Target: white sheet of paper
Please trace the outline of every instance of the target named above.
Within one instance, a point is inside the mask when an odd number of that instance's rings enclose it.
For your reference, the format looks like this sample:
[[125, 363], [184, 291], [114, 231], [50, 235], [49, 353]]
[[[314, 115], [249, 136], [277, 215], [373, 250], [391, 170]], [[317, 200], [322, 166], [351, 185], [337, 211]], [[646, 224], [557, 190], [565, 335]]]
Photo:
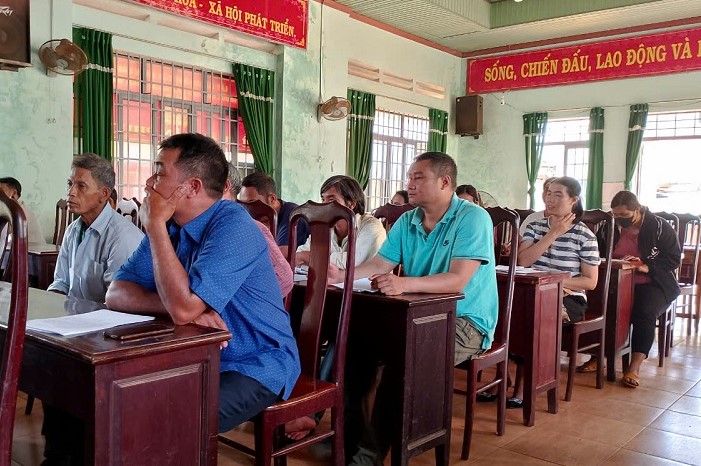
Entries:
[[58, 334], [64, 336], [69, 336], [98, 331], [122, 325], [144, 322], [154, 320], [154, 316], [147, 316], [124, 313], [103, 309], [92, 312], [82, 314], [70, 315], [56, 318], [36, 319], [27, 321], [27, 330], [33, 330], [48, 333]]
[[[362, 278], [360, 279], [354, 280], [353, 285], [353, 291], [376, 293], [380, 291], [371, 287], [371, 280], [368, 278]], [[343, 282], [332, 285], [342, 289], [344, 288]]]
[[[517, 274], [526, 274], [536, 272], [540, 271], [538, 269], [525, 267], [517, 266], [515, 270], [516, 275]], [[497, 272], [501, 272], [508, 273], [508, 271], [509, 267], [505, 265], [498, 265], [495, 267]]]

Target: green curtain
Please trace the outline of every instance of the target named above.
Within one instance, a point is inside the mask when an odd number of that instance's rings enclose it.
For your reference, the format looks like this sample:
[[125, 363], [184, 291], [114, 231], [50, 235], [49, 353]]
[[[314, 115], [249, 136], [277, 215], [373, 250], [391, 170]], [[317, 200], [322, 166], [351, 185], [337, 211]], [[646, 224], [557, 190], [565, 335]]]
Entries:
[[78, 27], [73, 29], [73, 42], [84, 50], [88, 58], [89, 65], [86, 70], [77, 76], [74, 81], [74, 93], [77, 122], [77, 145], [78, 153], [91, 152], [101, 156], [111, 161], [112, 157], [114, 131], [112, 122], [113, 116], [113, 59], [112, 38], [111, 34], [87, 28]]
[[603, 150], [604, 128], [604, 109], [600, 107], [591, 108], [590, 114], [589, 129], [589, 162], [586, 193], [586, 209], [596, 209], [602, 207], [602, 202], [604, 159]]
[[375, 113], [375, 95], [348, 88], [347, 97], [351, 104], [351, 111], [348, 117], [347, 169], [348, 175], [356, 179], [364, 190], [368, 185], [371, 162], [373, 124]]
[[446, 152], [448, 124], [448, 112], [430, 108], [429, 111], [429, 130], [427, 150], [428, 151]]
[[528, 191], [529, 197], [529, 208], [535, 209], [535, 186], [541, 162], [543, 146], [545, 137], [548, 116], [547, 112], [538, 112], [524, 115], [523, 114], [525, 144], [526, 166], [529, 187]]
[[242, 118], [248, 141], [254, 160], [255, 169], [273, 176], [274, 103], [275, 73], [271, 71], [242, 64], [236, 63], [232, 66], [238, 97], [238, 110]]
[[626, 163], [625, 190], [631, 190], [632, 184], [632, 180], [634, 176], [638, 161], [646, 124], [649, 107], [648, 104], [635, 104], [630, 107], [630, 114], [628, 130], [628, 136], [626, 152]]

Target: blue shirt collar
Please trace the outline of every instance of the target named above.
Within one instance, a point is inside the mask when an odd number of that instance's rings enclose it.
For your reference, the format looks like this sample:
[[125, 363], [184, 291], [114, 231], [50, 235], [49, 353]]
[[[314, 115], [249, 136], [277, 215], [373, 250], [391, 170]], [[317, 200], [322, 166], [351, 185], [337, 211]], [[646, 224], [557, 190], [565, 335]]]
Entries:
[[215, 214], [221, 206], [222, 200], [217, 200], [212, 206], [183, 226], [179, 226], [175, 221], [171, 220], [168, 225], [168, 230], [171, 236], [183, 230], [191, 237], [194, 242], [200, 244], [206, 228]]
[[[96, 231], [100, 236], [105, 232], [112, 217], [112, 215], [117, 215], [116, 210], [115, 212], [109, 204], [105, 204], [102, 211], [89, 227], [88, 229], [92, 229]], [[84, 223], [81, 217], [81, 224], [85, 224]]]

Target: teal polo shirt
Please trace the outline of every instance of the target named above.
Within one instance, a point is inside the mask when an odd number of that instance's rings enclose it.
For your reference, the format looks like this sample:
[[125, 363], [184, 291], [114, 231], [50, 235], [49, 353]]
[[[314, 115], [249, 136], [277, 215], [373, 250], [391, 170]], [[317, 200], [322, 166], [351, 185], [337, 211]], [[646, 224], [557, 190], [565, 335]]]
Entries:
[[482, 208], [470, 202], [453, 195], [449, 208], [431, 233], [427, 234], [422, 225], [423, 211], [417, 208], [402, 215], [392, 228], [378, 253], [380, 257], [394, 264], [402, 264], [405, 276], [419, 277], [449, 272], [450, 262], [455, 259], [469, 259], [481, 261], [480, 265], [462, 292], [466, 297], [457, 303], [457, 316], [469, 319], [478, 330], [485, 335], [482, 349], [489, 349], [493, 340], [498, 317], [498, 296], [495, 265], [493, 225], [489, 214]]

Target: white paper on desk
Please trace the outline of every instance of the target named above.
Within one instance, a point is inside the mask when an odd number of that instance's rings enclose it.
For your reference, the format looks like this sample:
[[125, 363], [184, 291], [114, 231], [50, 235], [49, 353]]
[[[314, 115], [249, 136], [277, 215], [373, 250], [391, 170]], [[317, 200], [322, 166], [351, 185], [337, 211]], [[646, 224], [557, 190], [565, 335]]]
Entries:
[[308, 279], [308, 277], [306, 274], [302, 274], [294, 273], [293, 277], [293, 281], [296, 282], [304, 281]]
[[[376, 293], [380, 291], [371, 287], [371, 280], [368, 278], [362, 278], [360, 279], [354, 280], [353, 285], [353, 291]], [[332, 285], [343, 290], [345, 284], [342, 282]]]
[[154, 316], [147, 316], [124, 313], [103, 309], [97, 311], [54, 318], [36, 319], [27, 321], [27, 330], [33, 330], [48, 333], [58, 334], [64, 336], [69, 336], [98, 331], [122, 325], [144, 322], [153, 320]]
[[[516, 274], [526, 274], [536, 272], [540, 271], [538, 269], [519, 266], [516, 266], [515, 271]], [[494, 268], [497, 270], [495, 271], [508, 273], [509, 267], [505, 265], [498, 265]]]

